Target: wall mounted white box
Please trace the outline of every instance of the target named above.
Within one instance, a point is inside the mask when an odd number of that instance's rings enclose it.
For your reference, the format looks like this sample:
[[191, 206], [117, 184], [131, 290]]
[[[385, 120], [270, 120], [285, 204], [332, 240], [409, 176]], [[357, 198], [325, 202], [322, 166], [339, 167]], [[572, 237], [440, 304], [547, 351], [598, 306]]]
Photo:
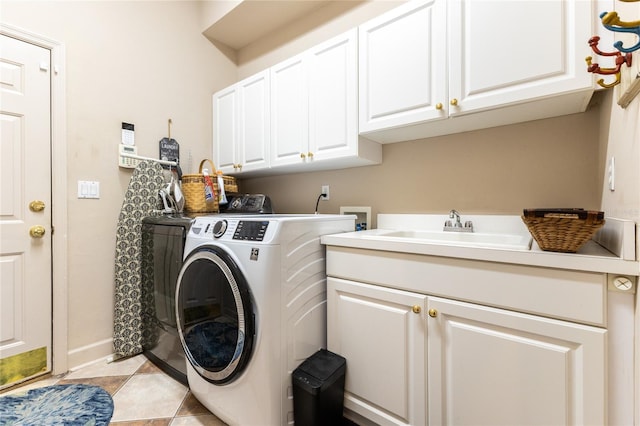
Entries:
[[353, 215], [357, 216], [356, 221], [356, 230], [358, 230], [358, 224], [364, 223], [364, 228], [359, 230], [372, 229], [371, 224], [371, 207], [345, 206], [347, 207], [341, 206], [340, 209], [340, 214], [345, 215]]

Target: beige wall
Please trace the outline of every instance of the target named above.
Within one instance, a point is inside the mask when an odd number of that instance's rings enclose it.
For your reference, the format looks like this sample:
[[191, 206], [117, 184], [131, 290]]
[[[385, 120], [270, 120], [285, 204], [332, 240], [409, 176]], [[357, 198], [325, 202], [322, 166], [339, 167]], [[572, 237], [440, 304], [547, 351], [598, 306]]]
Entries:
[[582, 207], [597, 210], [600, 206], [602, 176], [599, 171], [599, 147], [598, 136], [599, 108], [595, 107], [585, 113], [422, 140], [384, 145], [382, 165], [331, 171], [247, 179], [240, 181], [241, 191], [270, 194], [276, 210], [281, 213], [312, 213], [322, 184], [330, 185], [331, 200], [320, 202], [320, 213], [338, 213], [340, 206], [371, 206], [373, 215], [380, 213], [445, 213], [454, 208], [462, 213], [519, 214], [523, 208], [540, 207]]
[[[237, 73], [235, 65], [202, 37], [198, 2], [180, 2], [114, 1], [102, 2], [52, 1], [40, 2], [3, 0], [1, 7], [1, 22], [62, 42], [66, 49], [66, 124], [67, 128], [68, 186], [68, 207], [68, 304], [69, 326], [68, 335], [69, 367], [110, 354], [113, 321], [115, 230], [120, 209], [131, 171], [117, 167], [117, 151], [123, 121], [136, 124], [136, 143], [140, 155], [157, 157], [159, 140], [167, 135], [167, 119], [173, 119], [172, 135], [180, 144], [182, 161], [189, 173], [199, 159], [211, 156], [211, 93], [236, 81]], [[100, 200], [77, 200], [77, 180], [100, 181]], [[188, 158], [193, 157], [190, 168]]]
[[[602, 209], [607, 212], [610, 216], [633, 220], [638, 224], [640, 219], [640, 96], [632, 101], [625, 110], [616, 103], [621, 93], [620, 85], [611, 90], [607, 90], [602, 102], [601, 127], [601, 132], [599, 136], [602, 141], [603, 153], [604, 157], [602, 166], [605, 171], [611, 157], [615, 157], [615, 166], [616, 184], [615, 191], [610, 191], [608, 187], [608, 179], [603, 179], [602, 186]], [[621, 16], [631, 16], [640, 17], [640, 3], [615, 2], [613, 7]], [[634, 69], [640, 71], [638, 51], [633, 53]], [[624, 42], [624, 46], [630, 46], [637, 42], [637, 38], [630, 37]], [[625, 35], [616, 32], [615, 36], [618, 40]]]
[[[116, 221], [131, 172], [117, 167], [117, 145], [120, 139], [120, 122], [127, 121], [136, 124], [136, 142], [140, 155], [157, 156], [157, 142], [167, 134], [167, 118], [173, 119], [172, 136], [180, 142], [184, 172], [192, 172], [201, 158], [211, 158], [211, 94], [218, 90], [347, 29], [394, 5], [390, 2], [366, 3], [343, 11], [323, 10], [238, 52], [224, 54], [202, 36], [201, 3], [186, 1], [112, 1], [82, 2], [3, 0], [0, 9], [2, 22], [63, 42], [66, 47], [68, 199], [69, 280], [68, 284], [70, 368], [108, 354], [111, 349], [113, 297], [113, 269]], [[464, 213], [517, 213], [524, 207], [563, 206], [601, 207], [617, 216], [639, 220], [638, 143], [640, 139], [638, 101], [624, 112], [606, 96], [587, 113], [425, 140], [386, 145], [383, 150], [384, 162], [379, 166], [253, 179], [240, 181], [243, 191], [269, 193], [278, 212], [312, 213], [321, 184], [331, 184], [331, 200], [320, 204], [320, 213], [335, 213], [341, 205], [373, 206], [373, 213], [412, 212], [445, 212], [454, 207]], [[100, 200], [77, 200], [76, 180], [96, 180], [101, 182]], [[612, 154], [616, 155], [618, 177], [616, 193], [604, 191], [604, 160]]]
[[[602, 180], [602, 209], [612, 216], [632, 220], [636, 222], [636, 257], [640, 247], [640, 97], [636, 97], [625, 110], [617, 105], [619, 86], [609, 91], [603, 99], [600, 137], [603, 141], [605, 164], [611, 157], [615, 157], [616, 191], [609, 191], [607, 178]], [[610, 413], [609, 424], [629, 424], [635, 416], [635, 424], [640, 423], [640, 405], [639, 401], [640, 388], [640, 290], [634, 295], [609, 293], [609, 318], [621, 317], [625, 315], [634, 315], [635, 327], [622, 327], [614, 333], [609, 332], [608, 341], [617, 348], [627, 348], [626, 342], [635, 341], [635, 352], [610, 351], [611, 366], [609, 372], [609, 380], [629, 387], [619, 387], [628, 391], [612, 396], [618, 401], [635, 400], [634, 413], [620, 413], [621, 418], [611, 418], [619, 414], [614, 412]], [[630, 3], [616, 2], [615, 9], [622, 16], [640, 16], [640, 3]], [[632, 358], [634, 359], [633, 377], [629, 373], [630, 369], [619, 368]], [[636, 50], [633, 60], [640, 58]]]
[[254, 42], [237, 52], [238, 71], [241, 78], [247, 77], [287, 59], [332, 37], [347, 31], [372, 18], [405, 2], [407, 0], [385, 0], [367, 1], [335, 1], [284, 27]]
[[[445, 213], [454, 208], [466, 213], [517, 214], [528, 207], [571, 206], [599, 209], [601, 200], [602, 160], [605, 154], [599, 135], [599, 103], [595, 107], [586, 113], [504, 127], [415, 141], [387, 145], [383, 146], [383, 165], [342, 170], [246, 179], [241, 181], [241, 191], [262, 192], [270, 195], [277, 211], [284, 213], [313, 212], [321, 184], [331, 185], [331, 200], [321, 202], [319, 211], [323, 213], [338, 213], [340, 206], [371, 206], [374, 220], [377, 213], [423, 212]], [[349, 29], [401, 3], [400, 1], [362, 3], [349, 8], [336, 4], [318, 11], [238, 51], [239, 78], [247, 77]]]

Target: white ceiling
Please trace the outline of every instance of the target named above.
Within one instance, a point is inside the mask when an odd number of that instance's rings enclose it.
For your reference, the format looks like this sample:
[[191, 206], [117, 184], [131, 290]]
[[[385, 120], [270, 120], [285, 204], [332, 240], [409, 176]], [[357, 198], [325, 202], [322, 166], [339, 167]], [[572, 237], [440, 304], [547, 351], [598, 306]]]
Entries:
[[282, 27], [311, 12], [330, 3], [335, 0], [245, 0], [206, 30], [205, 34], [208, 38], [224, 44], [235, 50], [238, 50], [263, 37], [278, 28]]

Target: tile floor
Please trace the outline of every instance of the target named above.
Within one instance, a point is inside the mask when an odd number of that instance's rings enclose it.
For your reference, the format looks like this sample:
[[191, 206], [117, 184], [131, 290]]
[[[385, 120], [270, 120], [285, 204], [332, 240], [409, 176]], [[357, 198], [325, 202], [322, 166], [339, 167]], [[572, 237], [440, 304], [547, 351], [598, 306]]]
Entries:
[[98, 362], [61, 376], [51, 377], [11, 390], [5, 393], [21, 392], [26, 389], [57, 384], [68, 384], [77, 383], [99, 385], [110, 393], [114, 402], [114, 412], [110, 425], [117, 426], [219, 426], [226, 424], [212, 414], [193, 397], [188, 388], [166, 374], [152, 363], [143, 354], [134, 357], [110, 363]]

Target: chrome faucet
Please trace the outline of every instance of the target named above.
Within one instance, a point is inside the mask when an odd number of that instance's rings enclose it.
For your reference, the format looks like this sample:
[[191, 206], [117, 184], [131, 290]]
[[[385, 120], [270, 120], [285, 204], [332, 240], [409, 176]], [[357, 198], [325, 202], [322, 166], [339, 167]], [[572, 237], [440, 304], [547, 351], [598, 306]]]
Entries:
[[455, 219], [455, 224], [450, 220], [445, 221], [445, 224], [443, 229], [444, 231], [461, 232], [473, 232], [473, 225], [471, 221], [466, 221], [463, 226], [461, 221], [461, 217], [458, 211], [453, 208], [449, 213], [449, 219]]
[[456, 219], [455, 224], [454, 222], [453, 227], [459, 228], [463, 227], [462, 226], [460, 215], [455, 209], [454, 209], [449, 212], [449, 218], [452, 219]]

